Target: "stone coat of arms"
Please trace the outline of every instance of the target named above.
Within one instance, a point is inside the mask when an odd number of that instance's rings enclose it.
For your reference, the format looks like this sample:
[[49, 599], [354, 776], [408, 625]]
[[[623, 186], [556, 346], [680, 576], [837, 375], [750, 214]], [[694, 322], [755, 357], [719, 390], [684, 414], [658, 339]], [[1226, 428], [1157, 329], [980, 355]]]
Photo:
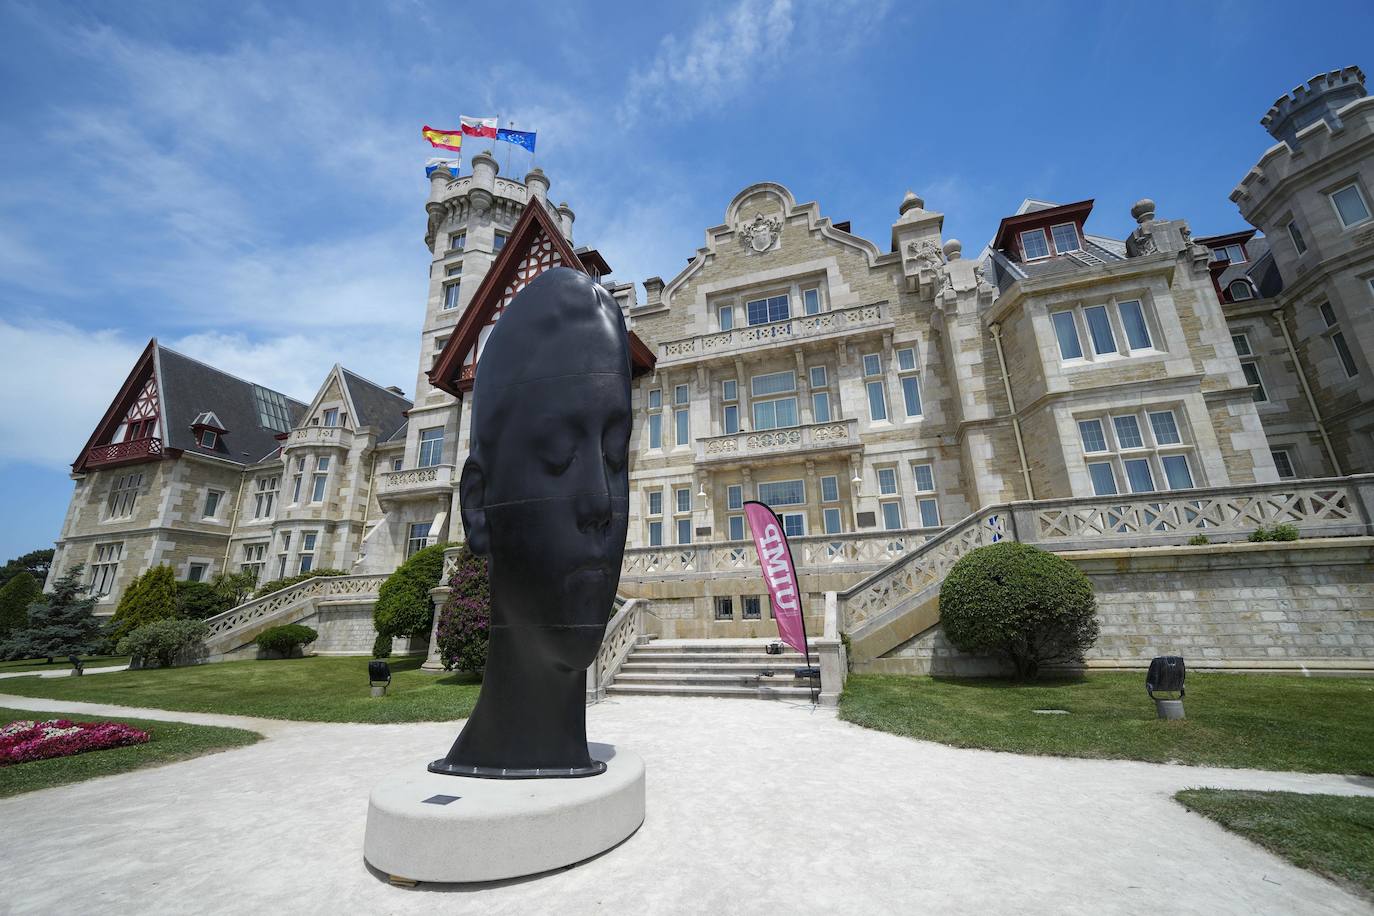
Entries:
[[755, 252], [762, 253], [772, 248], [779, 238], [782, 228], [782, 219], [775, 217], [766, 217], [757, 212], [752, 222], [741, 222], [736, 229], [743, 243]]

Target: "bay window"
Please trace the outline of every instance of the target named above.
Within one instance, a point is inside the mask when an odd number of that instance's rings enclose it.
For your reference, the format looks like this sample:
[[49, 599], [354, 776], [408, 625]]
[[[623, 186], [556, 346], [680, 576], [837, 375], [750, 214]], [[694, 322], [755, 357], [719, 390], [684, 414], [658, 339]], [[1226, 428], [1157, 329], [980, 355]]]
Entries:
[[799, 422], [796, 389], [795, 372], [787, 371], [751, 377], [751, 404], [754, 431], [797, 426]]
[[1125, 492], [1136, 493], [1193, 488], [1196, 484], [1192, 463], [1192, 444], [1186, 441], [1175, 409], [1146, 409], [1077, 419], [1077, 424], [1087, 472], [1095, 495], [1110, 496]]

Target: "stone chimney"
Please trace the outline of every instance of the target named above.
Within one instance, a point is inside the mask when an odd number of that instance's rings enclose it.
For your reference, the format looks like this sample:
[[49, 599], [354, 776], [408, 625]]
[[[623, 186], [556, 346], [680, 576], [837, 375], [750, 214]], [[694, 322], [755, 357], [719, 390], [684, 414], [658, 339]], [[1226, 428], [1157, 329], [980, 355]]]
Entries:
[[660, 277], [654, 276], [643, 281], [646, 295], [645, 305], [652, 305], [660, 303], [664, 282]]
[[1340, 108], [1366, 95], [1364, 74], [1357, 65], [1317, 75], [1278, 99], [1259, 123], [1274, 137], [1295, 149], [1299, 146], [1296, 133], [1319, 121], [1324, 121], [1335, 131], [1342, 126], [1337, 112]]

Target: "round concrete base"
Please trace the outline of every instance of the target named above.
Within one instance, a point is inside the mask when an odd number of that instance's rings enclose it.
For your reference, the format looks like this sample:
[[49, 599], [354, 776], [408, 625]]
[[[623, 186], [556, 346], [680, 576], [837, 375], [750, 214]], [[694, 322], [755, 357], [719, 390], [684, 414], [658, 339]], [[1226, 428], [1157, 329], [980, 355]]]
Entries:
[[1167, 720], [1185, 719], [1184, 706], [1181, 699], [1160, 699], [1156, 698], [1155, 702], [1157, 710], [1157, 718]]
[[373, 867], [400, 881], [451, 882], [492, 881], [529, 875], [577, 863], [609, 849], [631, 835], [643, 821], [645, 810], [644, 762], [636, 754], [604, 744], [590, 744], [593, 758], [607, 763], [606, 772], [593, 777], [507, 780], [442, 775], [427, 771], [429, 760], [417, 761], [383, 780], [371, 793], [365, 834], [364, 857]]

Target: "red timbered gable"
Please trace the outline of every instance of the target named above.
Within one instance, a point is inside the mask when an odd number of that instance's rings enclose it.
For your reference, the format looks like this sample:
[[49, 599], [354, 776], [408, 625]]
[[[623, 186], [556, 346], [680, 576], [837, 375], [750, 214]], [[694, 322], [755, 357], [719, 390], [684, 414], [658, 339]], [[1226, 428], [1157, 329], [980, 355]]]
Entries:
[[[496, 322], [521, 290], [546, 269], [562, 266], [588, 273], [587, 269], [562, 234], [541, 201], [533, 199], [526, 207], [505, 245], [479, 286], [468, 308], [428, 376], [432, 385], [455, 395], [472, 389], [481, 352]], [[632, 333], [630, 338], [635, 374], [653, 368], [653, 353]]]
[[161, 406], [157, 379], [156, 340], [151, 340], [138, 360], [95, 431], [73, 465], [73, 471], [79, 473], [91, 469], [131, 464], [160, 458], [164, 453], [164, 442], [159, 429]]

